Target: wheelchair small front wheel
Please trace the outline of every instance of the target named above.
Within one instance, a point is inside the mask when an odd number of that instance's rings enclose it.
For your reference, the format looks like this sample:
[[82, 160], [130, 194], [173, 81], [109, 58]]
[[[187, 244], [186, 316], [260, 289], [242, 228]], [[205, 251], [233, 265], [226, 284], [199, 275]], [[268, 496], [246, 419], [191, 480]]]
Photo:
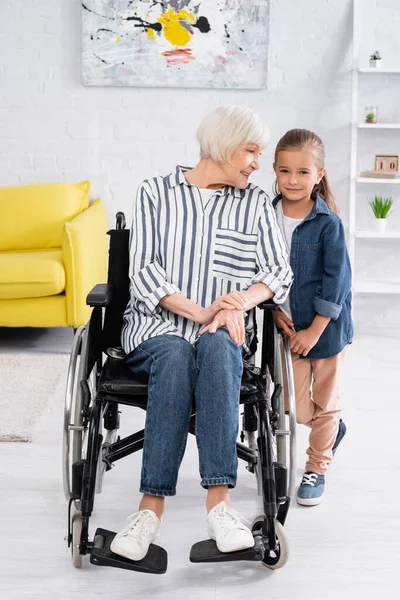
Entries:
[[[289, 556], [289, 542], [283, 527], [281, 523], [276, 519], [274, 520], [276, 540], [276, 549], [272, 550], [266, 549], [262, 563], [266, 567], [273, 570], [281, 568], [286, 564]], [[258, 531], [261, 532], [265, 517], [264, 515], [260, 515], [253, 520], [251, 531], [254, 533]]]
[[275, 530], [277, 546], [275, 550], [266, 550], [262, 563], [266, 567], [273, 570], [279, 569], [285, 565], [288, 559], [289, 555], [289, 542], [283, 527], [279, 521], [275, 519]]
[[80, 511], [76, 511], [72, 516], [71, 529], [72, 536], [71, 545], [72, 563], [75, 568], [81, 568], [83, 564], [83, 555], [79, 553], [79, 548], [81, 536], [82, 528], [82, 515]]

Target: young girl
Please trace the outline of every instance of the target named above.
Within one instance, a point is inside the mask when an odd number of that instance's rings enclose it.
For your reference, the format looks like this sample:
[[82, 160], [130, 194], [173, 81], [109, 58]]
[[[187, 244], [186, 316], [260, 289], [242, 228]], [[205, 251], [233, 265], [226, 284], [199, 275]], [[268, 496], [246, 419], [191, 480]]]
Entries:
[[294, 275], [294, 281], [288, 298], [274, 314], [275, 323], [289, 339], [294, 373], [297, 421], [310, 427], [308, 458], [302, 481], [297, 493], [297, 503], [308, 506], [319, 504], [323, 500], [326, 471], [335, 451], [346, 432], [345, 424], [340, 418], [341, 411], [338, 390], [338, 378], [346, 346], [352, 341], [353, 327], [351, 316], [351, 268], [346, 246], [342, 221], [337, 215], [338, 209], [327, 179], [324, 164], [324, 147], [320, 138], [313, 132], [303, 129], [294, 129], [287, 132], [279, 141], [276, 149], [274, 167], [276, 178], [275, 192], [280, 194], [273, 201], [279, 225], [290, 256], [290, 262]]

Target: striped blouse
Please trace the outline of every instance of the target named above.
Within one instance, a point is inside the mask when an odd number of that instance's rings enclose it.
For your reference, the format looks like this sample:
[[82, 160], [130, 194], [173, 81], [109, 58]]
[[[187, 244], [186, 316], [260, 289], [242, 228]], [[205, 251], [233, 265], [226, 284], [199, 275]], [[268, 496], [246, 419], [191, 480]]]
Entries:
[[[124, 314], [121, 342], [126, 354], [146, 340], [164, 334], [180, 336], [194, 344], [202, 325], [162, 308], [158, 303], [164, 296], [178, 293], [207, 308], [216, 298], [233, 290], [247, 290], [253, 283], [264, 282], [274, 293], [274, 301], [279, 305], [287, 297], [293, 277], [285, 247], [270, 200], [259, 187], [250, 184], [243, 190], [229, 186], [217, 190], [207, 199], [196, 186], [189, 183], [184, 176], [185, 168], [179, 166], [168, 176], [159, 176], [143, 182], [139, 187], [133, 211], [130, 239], [130, 298]], [[254, 335], [254, 311], [250, 311], [245, 324], [247, 342]]]

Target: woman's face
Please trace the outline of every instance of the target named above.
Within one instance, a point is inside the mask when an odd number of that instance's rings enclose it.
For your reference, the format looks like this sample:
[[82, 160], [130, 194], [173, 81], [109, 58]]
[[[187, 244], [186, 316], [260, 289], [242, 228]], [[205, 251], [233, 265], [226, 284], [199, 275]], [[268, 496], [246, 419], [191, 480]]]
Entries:
[[233, 153], [230, 159], [230, 163], [225, 162], [220, 164], [226, 178], [226, 184], [242, 189], [246, 188], [248, 184], [249, 176], [255, 171], [259, 169], [259, 158], [261, 154], [261, 148], [255, 144], [249, 143], [237, 148]]
[[282, 150], [278, 152], [277, 161], [273, 166], [276, 174], [278, 187], [280, 192], [285, 199], [292, 201], [297, 201], [310, 198], [315, 184], [319, 183], [326, 171], [325, 169], [318, 169], [313, 150], [311, 146], [307, 146], [303, 148], [290, 150]]

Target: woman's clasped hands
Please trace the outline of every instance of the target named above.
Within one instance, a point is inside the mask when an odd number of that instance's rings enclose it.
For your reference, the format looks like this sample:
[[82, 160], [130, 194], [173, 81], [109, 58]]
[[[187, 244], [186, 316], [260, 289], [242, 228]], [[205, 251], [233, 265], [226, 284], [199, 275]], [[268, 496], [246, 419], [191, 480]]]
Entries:
[[206, 331], [212, 334], [216, 332], [218, 328], [227, 327], [230, 336], [233, 342], [239, 345], [243, 345], [245, 338], [245, 331], [244, 320], [247, 315], [245, 311], [248, 307], [249, 301], [245, 293], [236, 290], [219, 297], [205, 310], [210, 318], [204, 321], [205, 326], [200, 330], [199, 335], [203, 335]]

